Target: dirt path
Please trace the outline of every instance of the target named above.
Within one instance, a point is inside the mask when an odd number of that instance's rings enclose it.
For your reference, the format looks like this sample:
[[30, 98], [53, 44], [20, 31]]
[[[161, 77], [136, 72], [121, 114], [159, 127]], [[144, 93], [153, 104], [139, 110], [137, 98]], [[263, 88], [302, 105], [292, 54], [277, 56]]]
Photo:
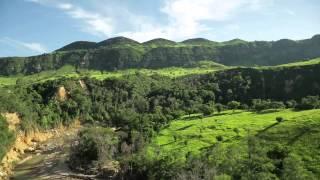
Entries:
[[43, 143], [41, 143], [39, 147], [33, 152], [25, 154], [25, 158], [17, 164], [13, 171], [13, 175], [10, 179], [22, 180], [31, 179], [75, 179], [79, 179], [81, 178], [76, 178], [68, 167], [66, 163], [67, 158], [69, 151], [71, 143], [76, 139], [77, 130], [70, 130], [62, 136], [50, 139]]

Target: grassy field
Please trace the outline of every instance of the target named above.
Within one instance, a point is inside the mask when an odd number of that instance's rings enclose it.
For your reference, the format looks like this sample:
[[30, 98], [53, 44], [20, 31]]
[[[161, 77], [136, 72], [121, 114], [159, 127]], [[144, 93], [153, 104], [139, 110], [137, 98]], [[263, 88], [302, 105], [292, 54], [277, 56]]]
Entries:
[[[199, 63], [198, 67], [189, 68], [177, 67], [173, 67], [158, 69], [132, 69], [113, 71], [108, 71], [86, 70], [80, 70], [80, 73], [76, 71], [73, 66], [67, 65], [57, 70], [48, 71], [44, 71], [40, 73], [29, 75], [5, 76], [0, 76], [0, 87], [14, 85], [18, 82], [21, 84], [29, 84], [66, 77], [85, 77], [85, 76], [98, 79], [99, 80], [103, 80], [107, 78], [117, 78], [126, 75], [134, 74], [138, 72], [147, 75], [152, 75], [157, 74], [173, 78], [183, 76], [195, 74], [204, 74], [216, 71], [234, 68], [232, 67], [224, 66], [220, 64], [208, 61], [203, 61], [202, 60], [203, 64]], [[269, 66], [255, 67], [259, 69], [280, 68], [312, 65], [320, 63], [320, 58], [310, 60], [276, 66]]]
[[95, 78], [99, 80], [102, 80], [115, 77], [116, 78], [126, 75], [134, 74], [138, 72], [147, 75], [153, 75], [157, 74], [173, 78], [187, 75], [196, 74], [203, 74], [220, 70], [226, 69], [227, 67], [218, 64], [213, 66], [207, 67], [205, 66], [201, 67], [188, 68], [174, 67], [158, 69], [132, 69], [113, 71], [107, 71], [85, 70], [80, 70], [80, 73], [76, 72], [75, 68], [72, 66], [65, 66], [55, 71], [46, 71], [39, 73], [31, 75], [21, 75], [6, 77], [0, 76], [0, 87], [13, 85], [17, 84], [17, 82], [24, 85], [56, 79], [64, 77], [88, 77]]
[[312, 65], [316, 64], [320, 64], [320, 58], [318, 58], [314, 59], [305, 61], [300, 61], [298, 62], [285, 64], [277, 66], [278, 67], [286, 67], [299, 66]]
[[[258, 113], [243, 111], [238, 111], [234, 112], [228, 111], [208, 117], [200, 118], [196, 116], [192, 117], [187, 117], [174, 121], [166, 128], [161, 131], [153, 140], [151, 144], [147, 149], [148, 156], [151, 158], [158, 158], [162, 156], [173, 156], [173, 154], [178, 154], [178, 161], [184, 161], [188, 152], [199, 154], [202, 150], [212, 146], [217, 143], [217, 137], [221, 136], [223, 138], [222, 143], [227, 146], [235, 144], [241, 144], [246, 142], [246, 137], [251, 136], [257, 136], [271, 144], [278, 143], [291, 147], [289, 151], [300, 155], [304, 161], [308, 162], [309, 168], [314, 170], [320, 176], [320, 165], [315, 163], [320, 161], [320, 110], [295, 111], [291, 110], [282, 110], [274, 112], [268, 112]], [[276, 117], [283, 117], [284, 121], [279, 123], [276, 121]]]

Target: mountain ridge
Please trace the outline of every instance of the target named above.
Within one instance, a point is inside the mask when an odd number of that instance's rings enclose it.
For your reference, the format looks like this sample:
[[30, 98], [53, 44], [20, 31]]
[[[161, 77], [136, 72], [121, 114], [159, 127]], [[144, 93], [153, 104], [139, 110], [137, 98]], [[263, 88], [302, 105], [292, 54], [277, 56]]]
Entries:
[[315, 35], [311, 38], [297, 41], [287, 39], [283, 39], [276, 41], [246, 41], [238, 39], [222, 42], [216, 42], [201, 38], [196, 38], [187, 40], [180, 42], [176, 42], [165, 39], [158, 38], [142, 43], [136, 41], [125, 37], [115, 37], [100, 42], [78, 41], [67, 45], [51, 53], [27, 57], [8, 57], [0, 58], [0, 75], [32, 74], [48, 70], [54, 70], [66, 65], [71, 65], [77, 68], [100, 70], [108, 71], [133, 68], [152, 68], [177, 67], [188, 67], [192, 66], [198, 62], [204, 60], [216, 62], [228, 66], [270, 66], [296, 62], [320, 57], [320, 35]]

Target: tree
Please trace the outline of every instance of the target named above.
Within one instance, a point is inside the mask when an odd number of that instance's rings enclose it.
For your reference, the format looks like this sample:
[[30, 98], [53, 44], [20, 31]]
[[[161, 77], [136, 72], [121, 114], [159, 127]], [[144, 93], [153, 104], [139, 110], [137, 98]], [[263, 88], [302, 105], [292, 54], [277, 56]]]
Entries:
[[13, 133], [9, 131], [8, 124], [5, 119], [0, 113], [0, 115], [0, 148], [0, 160], [2, 160], [2, 159], [6, 153], [9, 149], [9, 148], [15, 137]]
[[294, 100], [290, 100], [286, 101], [286, 106], [289, 108], [295, 108], [297, 104], [298, 103]]
[[319, 96], [308, 96], [306, 97], [301, 99], [301, 103], [296, 107], [299, 109], [312, 109], [319, 108], [320, 106]]
[[275, 171], [275, 167], [270, 159], [266, 156], [266, 151], [267, 149], [259, 142], [257, 138], [253, 137], [248, 137], [248, 154], [247, 158], [242, 161], [243, 165], [241, 173], [241, 179], [253, 179], [251, 180], [260, 179], [276, 179], [276, 175], [272, 173]]
[[234, 101], [232, 101], [228, 103], [228, 107], [233, 110], [234, 113], [235, 110], [236, 109], [240, 106], [240, 102]]
[[202, 105], [200, 108], [200, 110], [203, 114], [205, 116], [211, 115], [214, 111], [213, 107], [212, 107], [208, 105]]
[[276, 121], [279, 123], [283, 121], [284, 120], [283, 117], [276, 117]]
[[215, 107], [218, 113], [220, 114], [222, 110], [223, 111], [224, 110], [224, 106], [222, 104], [218, 103], [214, 105], [216, 106]]
[[283, 167], [282, 178], [285, 179], [296, 180], [307, 179], [314, 180], [317, 178], [313, 176], [311, 172], [307, 170], [302, 166], [303, 164], [303, 162], [298, 155], [294, 154], [290, 154], [289, 157], [285, 158], [283, 163]]

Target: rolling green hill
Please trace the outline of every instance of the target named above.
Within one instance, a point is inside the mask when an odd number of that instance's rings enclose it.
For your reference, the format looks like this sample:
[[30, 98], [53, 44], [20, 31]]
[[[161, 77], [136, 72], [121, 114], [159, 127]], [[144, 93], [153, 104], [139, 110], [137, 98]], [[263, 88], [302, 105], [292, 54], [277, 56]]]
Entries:
[[186, 40], [179, 43], [163, 39], [156, 39], [143, 43], [138, 42], [124, 37], [117, 37], [105, 40], [97, 43], [80, 41], [69, 44], [51, 53], [37, 56], [27, 57], [12, 57], [0, 58], [0, 75], [31, 74], [49, 70], [55, 70], [67, 65], [71, 65], [77, 68], [81, 68], [95, 70], [119, 70], [137, 68], [151, 68], [180, 67], [191, 67], [199, 61], [208, 60], [230, 66], [260, 66], [277, 65], [295, 62], [315, 58], [320, 56], [320, 35], [315, 35], [312, 38], [298, 41], [284, 39], [277, 41], [256, 41], [250, 42], [238, 39], [224, 42], [215, 42], [200, 38]]
[[[157, 69], [132, 69], [109, 71], [89, 69], [66, 65], [56, 70], [48, 70], [26, 76], [22, 74], [0, 78], [2, 83], [13, 86], [0, 87], [0, 113], [17, 112], [21, 120], [20, 128], [24, 131], [49, 129], [63, 125], [67, 126], [78, 120], [91, 130], [79, 134], [79, 145], [74, 147], [70, 159], [70, 167], [87, 172], [94, 168], [102, 171], [103, 164], [111, 162], [119, 165], [118, 177], [141, 179], [174, 179], [182, 174], [189, 175], [181, 179], [188, 179], [196, 175], [200, 177], [210, 172], [216, 172], [210, 177], [225, 179], [295, 179], [316, 179], [319, 175], [319, 168], [316, 164], [319, 160], [319, 123], [320, 65], [316, 59], [295, 64], [271, 67], [238, 67], [226, 66], [209, 61], [202, 61], [191, 67], [172, 67]], [[7, 142], [0, 148], [0, 156], [3, 156], [13, 140], [6, 123], [2, 123], [3, 132], [1, 138]], [[95, 131], [96, 126], [101, 126], [101, 131]]]
[[233, 68], [234, 67], [229, 67], [216, 63], [208, 61], [200, 61], [197, 66], [193, 67], [186, 68], [180, 67], [173, 67], [158, 69], [143, 69], [145, 68], [137, 69], [131, 69], [112, 71], [103, 71], [80, 69], [76, 70], [72, 65], [66, 65], [56, 70], [51, 70], [45, 71], [31, 75], [24, 75], [4, 76], [0, 76], [0, 87], [7, 86], [12, 86], [17, 84], [22, 85], [28, 85], [57, 79], [62, 78], [93, 78], [97, 79], [102, 80], [109, 78], [115, 78], [133, 74], [139, 73], [150, 76], [153, 75], [159, 75], [168, 77], [173, 78], [189, 75], [204, 74], [217, 71]]
[[[264, 142], [263, 145], [270, 153], [276, 145], [286, 149], [286, 155], [282, 160], [294, 155], [298, 155], [303, 163], [303, 168], [315, 177], [320, 177], [320, 167], [318, 163], [320, 160], [319, 146], [320, 136], [320, 110], [301, 111], [281, 110], [275, 111], [259, 113], [240, 111], [233, 112], [228, 111], [208, 117], [200, 118], [197, 116], [191, 118], [187, 117], [172, 122], [169, 126], [165, 128], [154, 138], [152, 143], [147, 148], [147, 155], [150, 161], [162, 159], [167, 159], [177, 167], [181, 163], [186, 163], [186, 158], [192, 154], [194, 156], [201, 156], [201, 154], [210, 151], [212, 148], [213, 153], [211, 158], [220, 162], [217, 166], [230, 166], [230, 168], [237, 168], [235, 164], [228, 164], [228, 158], [238, 159], [239, 163], [244, 163], [240, 161], [247, 156], [248, 147], [247, 146], [248, 136], [253, 136]], [[284, 122], [277, 122], [275, 117], [284, 117]], [[235, 148], [233, 154], [227, 154]], [[278, 159], [273, 159], [275, 164]], [[281, 167], [285, 169], [291, 167]], [[215, 150], [220, 152], [214, 153]]]
[[156, 39], [142, 43], [123, 37], [112, 38], [98, 43], [81, 41], [70, 44], [52, 53], [38, 56], [6, 58], [0, 59], [0, 138], [3, 142], [0, 146], [0, 159], [4, 156], [14, 140], [14, 136], [8, 129], [8, 125], [1, 115], [8, 112], [16, 112], [21, 119], [20, 131], [46, 130], [64, 125], [68, 126], [78, 119], [87, 128], [79, 134], [79, 144], [72, 148], [68, 162], [70, 167], [85, 173], [92, 173], [91, 170], [102, 172], [105, 167], [111, 164], [117, 165], [116, 177], [120, 179], [207, 179], [235, 179], [285, 179], [318, 179], [320, 175], [320, 148], [319, 144], [320, 130], [320, 58], [308, 60], [312, 57], [319, 57], [320, 40], [318, 35], [306, 40], [294, 41], [285, 39], [273, 42], [249, 42], [237, 39], [221, 43], [199, 38], [178, 42], [162, 39]]

